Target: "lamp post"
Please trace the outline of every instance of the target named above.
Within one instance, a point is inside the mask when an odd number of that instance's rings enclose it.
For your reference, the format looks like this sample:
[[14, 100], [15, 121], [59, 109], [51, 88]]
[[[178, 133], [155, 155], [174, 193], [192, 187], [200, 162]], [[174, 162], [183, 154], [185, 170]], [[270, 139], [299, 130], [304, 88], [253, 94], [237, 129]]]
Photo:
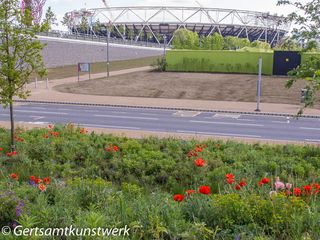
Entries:
[[107, 28], [107, 77], [108, 79], [110, 75], [110, 71], [109, 67], [110, 63], [109, 54], [109, 35], [110, 37], [109, 25]]
[[164, 44], [164, 48], [163, 57], [165, 60], [166, 56], [166, 51], [167, 39], [166, 35], [163, 35]]

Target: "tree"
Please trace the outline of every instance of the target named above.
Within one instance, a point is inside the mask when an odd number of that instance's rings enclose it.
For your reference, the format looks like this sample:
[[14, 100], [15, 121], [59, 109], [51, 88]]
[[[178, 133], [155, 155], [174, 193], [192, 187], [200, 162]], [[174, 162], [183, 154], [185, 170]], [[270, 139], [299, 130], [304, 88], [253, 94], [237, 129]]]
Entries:
[[62, 22], [61, 20], [62, 25], [68, 27], [70, 30], [72, 26], [72, 19], [70, 15], [71, 14], [66, 13], [64, 16]]
[[214, 33], [214, 34], [203, 38], [202, 41], [202, 47], [203, 49], [212, 50], [222, 50], [224, 46], [224, 40], [223, 36], [222, 36], [218, 33]]
[[0, 37], [1, 41], [0, 48], [0, 102], [5, 108], [9, 106], [10, 108], [11, 135], [11, 150], [15, 151], [14, 128], [13, 105], [15, 96], [25, 99], [29, 96], [29, 91], [25, 90], [24, 85], [29, 81], [31, 74], [36, 73], [42, 77], [47, 73], [42, 58], [42, 52], [43, 46], [36, 36], [36, 33], [43, 30], [42, 26], [29, 24], [32, 22], [32, 18], [30, 10], [26, 9], [23, 14], [20, 8], [20, 2], [17, 0], [2, 0], [0, 3]]
[[50, 6], [49, 6], [45, 15], [45, 18], [43, 24], [45, 24], [49, 32], [51, 30], [53, 25], [57, 26], [58, 25], [57, 22], [57, 18], [53, 11], [52, 10]]
[[276, 50], [280, 50], [295, 51], [301, 51], [302, 49], [296, 41], [291, 38], [289, 38], [287, 39], [277, 46], [275, 48]]
[[[313, 0], [308, 2], [304, 4], [299, 1], [293, 2], [286, 0], [282, 0], [278, 1], [278, 5], [291, 5], [296, 7], [298, 10], [290, 14], [289, 14], [285, 21], [289, 22], [293, 22], [297, 27], [293, 28], [292, 37], [293, 39], [299, 42], [307, 42], [306, 48], [301, 52], [319, 48], [318, 47], [318, 43], [315, 41], [319, 40], [320, 32], [320, 19], [319, 15], [320, 9], [320, 0]], [[289, 75], [291, 78], [287, 83], [286, 87], [290, 88], [298, 79], [302, 79], [306, 81], [306, 85], [305, 87], [307, 91], [306, 95], [306, 99], [304, 107], [308, 107], [313, 105], [315, 100], [315, 93], [320, 90], [320, 57], [311, 57], [303, 64], [289, 73]], [[300, 115], [303, 111], [303, 108], [299, 111]], [[301, 14], [297, 13], [301, 12]]]
[[81, 19], [80, 28], [80, 32], [83, 33], [88, 33], [89, 27], [88, 19], [87, 17], [83, 15]]
[[[288, 15], [288, 17], [284, 20], [287, 22], [293, 22], [297, 27], [293, 28], [292, 35], [293, 39], [299, 41], [307, 41], [319, 39], [320, 33], [320, 19], [319, 15], [320, 9], [320, 0], [313, 0], [308, 2], [304, 4], [300, 1], [296, 1], [294, 2], [286, 0], [279, 0], [277, 5], [291, 5], [296, 7], [298, 11], [296, 11]], [[300, 12], [303, 14], [298, 14]]]
[[258, 40], [256, 40], [251, 43], [251, 47], [257, 48], [260, 49], [267, 49], [265, 50], [271, 49], [271, 47], [269, 43], [260, 41]]
[[237, 37], [230, 36], [226, 36], [224, 39], [224, 49], [227, 50], [236, 50], [238, 48], [239, 42]]
[[174, 38], [172, 42], [173, 47], [176, 49], [198, 49], [199, 47], [199, 37], [197, 33], [189, 30], [187, 29], [179, 29], [174, 32]]

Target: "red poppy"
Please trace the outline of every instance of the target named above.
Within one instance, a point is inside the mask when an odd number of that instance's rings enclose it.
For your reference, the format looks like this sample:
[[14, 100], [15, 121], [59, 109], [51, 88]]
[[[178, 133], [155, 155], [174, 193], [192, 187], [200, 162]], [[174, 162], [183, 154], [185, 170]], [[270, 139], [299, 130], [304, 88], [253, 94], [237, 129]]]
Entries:
[[46, 177], [48, 178], [44, 178], [43, 181], [46, 185], [49, 185], [51, 181], [50, 177]]
[[38, 188], [43, 192], [46, 190], [46, 186], [42, 184], [39, 184]]
[[41, 178], [37, 178], [35, 181], [36, 184], [38, 184], [42, 182], [42, 179]]
[[18, 180], [18, 175], [16, 173], [12, 173], [11, 175], [10, 173], [10, 178], [16, 180]]
[[50, 137], [46, 134], [41, 135], [44, 137], [42, 138], [48, 139]]
[[302, 192], [300, 188], [294, 188], [294, 195], [297, 196], [301, 196], [302, 194]]
[[241, 186], [240, 185], [236, 185], [235, 188], [235, 189], [239, 191], [241, 188]]
[[11, 157], [13, 155], [12, 152], [10, 152], [6, 153], [7, 158], [8, 157]]
[[80, 134], [84, 134], [88, 133], [88, 130], [84, 129], [86, 128], [81, 128], [80, 130]]
[[54, 127], [54, 125], [50, 124], [48, 125], [48, 129], [53, 129]]
[[238, 184], [242, 187], [246, 186], [246, 182], [244, 181], [242, 181]]
[[225, 175], [227, 179], [234, 179], [234, 175], [230, 173]]
[[309, 185], [307, 185], [303, 187], [304, 190], [306, 194], [311, 194], [312, 192], [312, 187]]
[[30, 176], [30, 180], [35, 182], [36, 181], [36, 177], [34, 176]]
[[0, 151], [3, 151], [3, 148], [0, 148]]
[[199, 188], [199, 192], [203, 194], [207, 195], [211, 193], [211, 190], [209, 186], [202, 186]]
[[258, 183], [259, 186], [262, 186], [263, 184], [262, 180], [261, 182], [260, 180]]
[[174, 200], [175, 201], [182, 202], [184, 199], [184, 195], [180, 194], [176, 194], [176, 196], [175, 194], [173, 198]]
[[186, 192], [188, 196], [195, 193], [197, 192], [194, 190], [187, 190]]
[[268, 184], [270, 181], [270, 179], [268, 178], [262, 178], [261, 181], [263, 184]]
[[201, 158], [200, 158], [195, 161], [195, 165], [198, 167], [203, 167], [205, 165], [205, 161]]
[[226, 180], [228, 184], [233, 184], [235, 180], [232, 178], [227, 178]]
[[113, 150], [114, 152], [118, 152], [119, 151], [119, 147], [117, 146], [113, 146]]

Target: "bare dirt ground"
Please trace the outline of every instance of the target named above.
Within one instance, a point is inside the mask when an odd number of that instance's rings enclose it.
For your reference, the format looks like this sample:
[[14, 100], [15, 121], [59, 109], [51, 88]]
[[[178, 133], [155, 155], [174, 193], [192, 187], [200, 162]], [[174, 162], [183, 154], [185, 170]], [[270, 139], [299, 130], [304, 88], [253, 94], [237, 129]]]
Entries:
[[[186, 73], [164, 72], [147, 72], [139, 72], [111, 77], [108, 79], [99, 79], [77, 83], [64, 84], [55, 87], [56, 91], [80, 94], [111, 96], [142, 97], [158, 98], [179, 99], [211, 100], [218, 101], [228, 101], [251, 102], [256, 101], [257, 75], [231, 74]], [[285, 84], [288, 78], [284, 77], [263, 76], [262, 93], [261, 101], [271, 103], [300, 104], [300, 92], [305, 83], [302, 81], [297, 82], [291, 89], [286, 89]], [[320, 106], [318, 101], [316, 107]]]

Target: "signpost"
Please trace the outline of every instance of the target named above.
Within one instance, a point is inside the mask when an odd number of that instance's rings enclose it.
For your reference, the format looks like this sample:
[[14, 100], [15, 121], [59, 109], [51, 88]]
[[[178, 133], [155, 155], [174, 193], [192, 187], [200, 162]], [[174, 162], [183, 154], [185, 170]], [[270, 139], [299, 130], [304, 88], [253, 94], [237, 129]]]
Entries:
[[255, 111], [259, 112], [261, 111], [260, 108], [261, 93], [262, 75], [262, 59], [260, 56], [259, 61], [259, 73], [257, 87], [257, 107]]
[[91, 64], [89, 63], [78, 63], [78, 83], [80, 80], [80, 72], [87, 72], [89, 75], [89, 80], [91, 80]]

